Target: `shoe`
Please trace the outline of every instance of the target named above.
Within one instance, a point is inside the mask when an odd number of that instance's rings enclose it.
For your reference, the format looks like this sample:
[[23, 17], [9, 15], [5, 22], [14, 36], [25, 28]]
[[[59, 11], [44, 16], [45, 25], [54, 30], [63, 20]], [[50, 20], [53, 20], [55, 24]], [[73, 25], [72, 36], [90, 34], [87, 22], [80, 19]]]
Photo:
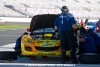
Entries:
[[64, 60], [62, 60], [61, 63], [63, 64], [67, 61]]
[[73, 60], [72, 63], [74, 64], [78, 64], [78, 61], [77, 60]]

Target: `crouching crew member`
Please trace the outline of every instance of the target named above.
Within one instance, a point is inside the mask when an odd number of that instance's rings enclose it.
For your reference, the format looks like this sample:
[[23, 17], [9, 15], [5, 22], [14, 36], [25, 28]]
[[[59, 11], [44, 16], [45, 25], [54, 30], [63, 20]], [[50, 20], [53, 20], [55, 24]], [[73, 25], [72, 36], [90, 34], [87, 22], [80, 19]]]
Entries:
[[100, 36], [95, 33], [90, 29], [89, 28], [88, 33], [91, 37], [92, 36], [95, 42], [97, 49], [97, 51], [100, 55]]
[[79, 40], [80, 44], [79, 47], [80, 45], [80, 53], [97, 53], [97, 51], [94, 39], [93, 38], [93, 37], [87, 34], [87, 31], [80, 31], [80, 36]]

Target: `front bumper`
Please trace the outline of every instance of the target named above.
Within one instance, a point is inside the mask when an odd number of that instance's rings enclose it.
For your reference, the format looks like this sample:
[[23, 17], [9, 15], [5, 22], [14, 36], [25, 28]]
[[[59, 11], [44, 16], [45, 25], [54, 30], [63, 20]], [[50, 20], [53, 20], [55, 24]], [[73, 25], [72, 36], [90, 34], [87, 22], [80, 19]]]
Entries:
[[[30, 56], [60, 56], [61, 54], [60, 40], [31, 40], [31, 42], [27, 42], [26, 39], [27, 41], [27, 36], [25, 40], [25, 38], [22, 38], [21, 43], [21, 55]], [[66, 55], [70, 55], [70, 51], [66, 51]]]
[[[35, 48], [36, 47], [32, 47], [30, 48], [34, 48], [33, 49], [31, 50], [27, 50], [25, 49], [25, 45], [23, 43], [21, 47], [22, 53], [22, 55], [29, 56], [60, 56], [61, 54], [61, 48], [60, 48], [57, 50], [49, 51], [51, 50], [46, 51], [48, 50], [37, 50]], [[66, 51], [66, 55], [70, 55], [70, 51]], [[43, 46], [43, 48], [44, 48], [44, 47]], [[35, 50], [33, 50], [34, 49], [35, 49]]]

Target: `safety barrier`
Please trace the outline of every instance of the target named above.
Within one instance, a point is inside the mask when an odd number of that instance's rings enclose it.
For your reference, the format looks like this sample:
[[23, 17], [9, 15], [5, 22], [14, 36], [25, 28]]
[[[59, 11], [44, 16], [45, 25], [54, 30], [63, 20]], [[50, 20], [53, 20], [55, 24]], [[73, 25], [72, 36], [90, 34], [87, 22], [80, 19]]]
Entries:
[[31, 18], [19, 18], [7, 17], [0, 17], [0, 23], [11, 22], [21, 22], [26, 23], [24, 22], [30, 23], [31, 22]]
[[[0, 23], [11, 22], [21, 22], [26, 23], [30, 23], [32, 18], [20, 18], [8, 17], [0, 17]], [[99, 21], [99, 19], [89, 19], [89, 21]], [[76, 21], [79, 22], [82, 20], [82, 19], [78, 18], [77, 17]], [[83, 19], [83, 22], [85, 22], [86, 19]]]

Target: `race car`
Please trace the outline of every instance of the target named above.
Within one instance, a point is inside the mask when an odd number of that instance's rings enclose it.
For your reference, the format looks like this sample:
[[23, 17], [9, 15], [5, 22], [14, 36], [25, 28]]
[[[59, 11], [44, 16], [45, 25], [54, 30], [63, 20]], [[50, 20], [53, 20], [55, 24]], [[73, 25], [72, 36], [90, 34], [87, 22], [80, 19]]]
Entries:
[[88, 29], [91, 29], [95, 32], [100, 32], [100, 22], [97, 21], [99, 20], [94, 20], [96, 21], [89, 21], [86, 23], [86, 27], [84, 28]]
[[[30, 28], [27, 28], [28, 34], [29, 35], [23, 35], [22, 39], [21, 40], [21, 55], [26, 56], [60, 56], [61, 54], [61, 49], [60, 44], [59, 35], [57, 36], [55, 35], [54, 24], [55, 19], [57, 15], [58, 14], [43, 14], [41, 15], [37, 15], [33, 16], [33, 17], [30, 24]], [[69, 56], [70, 54], [70, 50], [69, 47], [67, 52], [66, 50], [66, 55]]]
[[99, 32], [100, 32], [100, 23], [99, 21], [96, 27], [96, 31]]

